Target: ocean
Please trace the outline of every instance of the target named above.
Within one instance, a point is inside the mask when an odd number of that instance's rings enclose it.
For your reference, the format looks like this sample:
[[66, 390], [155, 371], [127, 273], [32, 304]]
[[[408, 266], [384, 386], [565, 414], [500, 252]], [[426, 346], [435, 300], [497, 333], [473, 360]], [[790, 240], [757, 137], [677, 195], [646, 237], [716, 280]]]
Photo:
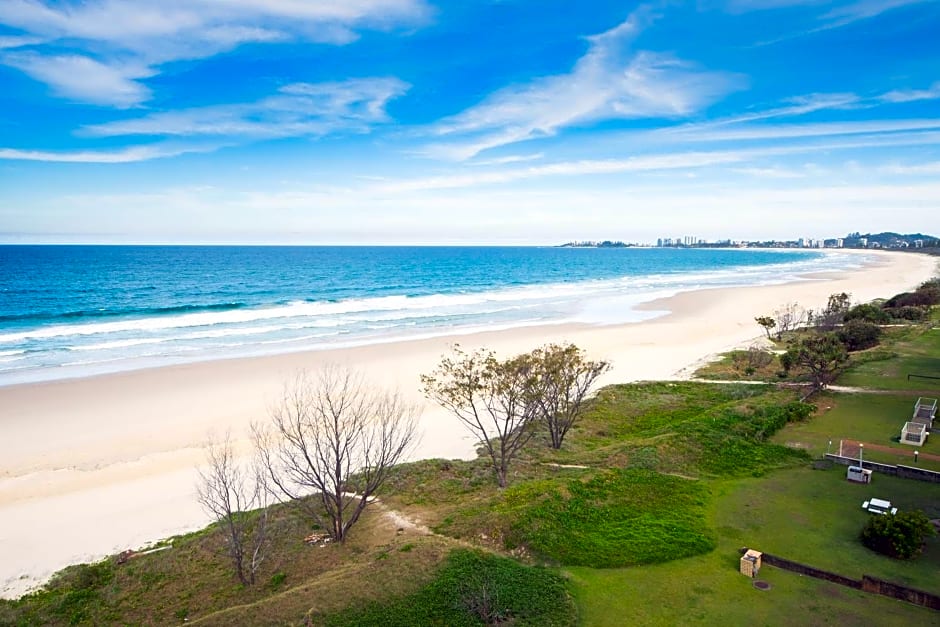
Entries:
[[856, 255], [811, 251], [621, 248], [484, 247], [243, 247], [175, 246], [0, 246], [0, 385], [59, 379], [204, 360], [345, 347], [398, 340], [559, 323], [614, 324], [642, 320], [662, 313], [636, 310], [635, 305], [688, 289], [781, 283], [807, 272], [841, 270], [859, 266], [865, 260]]

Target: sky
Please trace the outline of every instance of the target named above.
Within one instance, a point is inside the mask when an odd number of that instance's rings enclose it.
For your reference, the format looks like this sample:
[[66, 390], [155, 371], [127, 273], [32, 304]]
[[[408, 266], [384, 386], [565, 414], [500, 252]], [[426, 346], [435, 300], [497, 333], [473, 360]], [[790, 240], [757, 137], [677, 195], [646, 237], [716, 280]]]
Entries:
[[553, 244], [573, 240], [617, 239], [639, 243], [689, 235], [704, 239], [790, 239], [885, 231], [940, 233], [940, 0], [708, 0], [650, 3], [536, 0], [1, 0], [0, 5], [0, 243]]

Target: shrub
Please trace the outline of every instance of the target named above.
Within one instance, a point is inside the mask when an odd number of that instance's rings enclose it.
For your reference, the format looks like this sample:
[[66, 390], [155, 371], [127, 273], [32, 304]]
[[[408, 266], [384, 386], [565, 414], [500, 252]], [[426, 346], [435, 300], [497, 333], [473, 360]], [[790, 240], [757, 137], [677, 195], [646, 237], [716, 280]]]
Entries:
[[443, 567], [432, 582], [415, 594], [384, 604], [374, 603], [362, 608], [354, 608], [326, 618], [325, 623], [332, 626], [358, 625], [383, 625], [387, 627], [421, 625], [474, 626], [478, 625], [567, 626], [576, 624], [576, 609], [561, 577], [547, 569], [530, 567], [506, 558], [466, 549], [458, 549], [450, 553]]
[[900, 320], [918, 321], [923, 320], [927, 317], [929, 309], [927, 307], [917, 306], [902, 306], [904, 307], [888, 308], [884, 309], [893, 319]]
[[881, 324], [890, 322], [891, 318], [890, 314], [879, 307], [875, 305], [866, 303], [857, 305], [849, 310], [844, 317], [844, 321], [848, 322], [852, 320], [864, 320], [872, 323]]
[[865, 320], [859, 319], [849, 320], [838, 332], [839, 339], [845, 346], [848, 351], [858, 351], [873, 347], [878, 344], [882, 332], [879, 326]]
[[731, 357], [734, 368], [749, 375], [754, 373], [758, 369], [768, 366], [774, 360], [774, 355], [768, 351], [755, 347], [751, 347], [746, 350], [736, 350], [731, 353]]
[[921, 510], [899, 512], [894, 515], [873, 515], [861, 532], [860, 539], [865, 546], [877, 552], [899, 559], [911, 559], [922, 553], [926, 538], [935, 533], [932, 525], [927, 517]]
[[940, 304], [940, 288], [931, 286], [922, 288], [914, 292], [907, 292], [895, 295], [885, 303], [885, 308], [894, 308], [912, 306], [928, 306]]

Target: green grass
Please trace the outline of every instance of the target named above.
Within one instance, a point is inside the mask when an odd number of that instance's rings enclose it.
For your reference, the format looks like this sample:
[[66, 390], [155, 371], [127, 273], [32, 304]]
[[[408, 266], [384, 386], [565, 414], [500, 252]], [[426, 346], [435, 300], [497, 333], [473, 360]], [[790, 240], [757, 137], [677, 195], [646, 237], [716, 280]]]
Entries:
[[931, 539], [924, 556], [907, 563], [874, 553], [861, 545], [858, 535], [870, 515], [861, 509], [861, 502], [872, 497], [886, 499], [901, 510], [921, 509], [931, 518], [940, 518], [940, 485], [876, 474], [868, 486], [845, 481], [845, 467], [836, 466], [829, 470], [792, 469], [776, 473], [759, 481], [744, 480], [737, 484], [729, 484], [715, 502], [715, 525], [721, 535], [732, 539], [740, 546], [746, 546], [858, 579], [864, 573], [940, 594], [940, 539]]
[[544, 447], [529, 454], [537, 461], [610, 467], [640, 467], [695, 476], [721, 476], [759, 473], [802, 461], [801, 452], [766, 444], [766, 438], [789, 418], [799, 418], [791, 411], [795, 393], [768, 386], [735, 384], [721, 385], [690, 382], [661, 382], [610, 386], [602, 390], [581, 422], [576, 425], [561, 452]]
[[[789, 424], [771, 439], [777, 443], [801, 447], [815, 457], [819, 457], [828, 452], [838, 454], [840, 439], [850, 439], [894, 448], [898, 453], [892, 454], [867, 449], [864, 454], [865, 459], [884, 463], [913, 465], [913, 452], [915, 448], [898, 442], [902, 426], [912, 415], [915, 397], [902, 394], [879, 394], [826, 392], [813, 398], [819, 412], [810, 420]], [[940, 456], [940, 438], [927, 439], [926, 444], [918, 450]], [[940, 471], [940, 463], [922, 458], [917, 465], [927, 469]]]
[[569, 568], [570, 584], [577, 602], [582, 625], [593, 627], [704, 625], [758, 625], [762, 626], [869, 625], [906, 627], [935, 624], [937, 612], [766, 566], [760, 571], [760, 579], [772, 585], [771, 591], [759, 591], [752, 586], [752, 580], [737, 572], [739, 553], [725, 542], [712, 554], [641, 568], [611, 569]]
[[940, 486], [876, 475], [872, 486], [853, 485], [844, 480], [844, 468], [838, 467], [828, 472], [797, 468], [778, 471], [767, 477], [711, 482], [716, 495], [710, 504], [709, 523], [716, 530], [717, 549], [709, 554], [652, 565], [620, 569], [566, 568], [584, 626], [701, 624], [816, 625], [926, 625], [937, 621], [934, 611], [767, 566], [760, 570], [760, 579], [772, 584], [771, 591], [754, 590], [751, 579], [738, 574], [739, 547], [746, 546], [859, 579], [864, 573], [939, 593], [940, 539], [932, 538], [926, 554], [913, 562], [899, 562], [867, 550], [857, 539], [868, 515], [860, 509], [861, 501], [874, 495], [890, 499], [901, 507], [920, 507], [940, 517]]
[[714, 534], [705, 521], [704, 512], [709, 496], [708, 488], [702, 482], [664, 475], [646, 470], [620, 470], [597, 474], [588, 482], [569, 481], [564, 489], [541, 482], [526, 484], [507, 490], [497, 508], [509, 521], [504, 543], [510, 549], [524, 547], [541, 558], [565, 565], [589, 565], [602, 568], [667, 561], [710, 551], [714, 548]]
[[883, 347], [874, 350], [864, 359], [858, 359], [856, 365], [850, 367], [839, 379], [838, 384], [869, 389], [902, 390], [914, 392], [927, 392], [931, 395], [940, 394], [940, 380], [918, 379], [908, 381], [907, 374], [916, 374], [940, 377], [940, 329], [927, 323], [899, 329], [891, 329], [883, 343]]
[[552, 571], [523, 565], [514, 560], [478, 551], [460, 549], [452, 552], [432, 581], [414, 594], [385, 603], [357, 607], [326, 617], [324, 624], [333, 627], [375, 625], [390, 627], [412, 627], [416, 625], [436, 625], [458, 627], [509, 623], [520, 626], [567, 626], [576, 624], [576, 609], [561, 577]]

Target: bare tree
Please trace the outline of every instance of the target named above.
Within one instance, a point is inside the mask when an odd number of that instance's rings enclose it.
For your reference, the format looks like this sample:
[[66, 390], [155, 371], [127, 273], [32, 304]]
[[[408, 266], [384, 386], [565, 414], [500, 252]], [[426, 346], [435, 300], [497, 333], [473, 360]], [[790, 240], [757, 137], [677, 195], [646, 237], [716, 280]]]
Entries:
[[611, 367], [607, 361], [592, 361], [587, 359], [581, 349], [571, 344], [549, 344], [534, 351], [529, 355], [533, 371], [531, 392], [533, 401], [538, 408], [540, 417], [548, 429], [552, 448], [560, 449], [566, 434], [583, 413], [585, 399], [596, 379]]
[[[417, 426], [415, 408], [403, 402], [398, 394], [369, 389], [361, 376], [343, 368], [332, 366], [321, 370], [313, 376], [301, 371], [285, 388], [279, 403], [271, 411], [271, 428], [254, 425], [255, 439], [270, 480], [280, 493], [298, 503], [329, 532], [334, 541], [344, 541], [350, 528], [357, 522], [375, 492], [387, 478], [391, 469], [416, 442]], [[313, 500], [301, 498], [313, 493]]]
[[482, 443], [490, 459], [500, 488], [508, 484], [508, 468], [512, 460], [533, 435], [531, 424], [538, 416], [538, 406], [532, 401], [531, 386], [533, 371], [531, 357], [523, 355], [500, 362], [491, 351], [479, 350], [468, 354], [455, 345], [450, 356], [445, 355], [435, 371], [429, 375], [422, 375], [421, 379], [425, 395], [436, 402], [456, 416]]
[[[197, 485], [198, 500], [205, 510], [213, 516], [225, 533], [228, 553], [239, 581], [244, 585], [255, 584], [255, 575], [264, 558], [264, 548], [266, 543], [268, 515], [267, 488], [265, 484], [263, 470], [256, 460], [252, 462], [240, 462], [234, 454], [230, 434], [227, 433], [223, 441], [211, 441], [206, 448], [206, 468], [199, 470], [199, 481]], [[260, 510], [254, 514], [251, 510]]]
[[796, 303], [788, 303], [773, 312], [773, 318], [776, 323], [776, 327], [777, 331], [776, 336], [778, 340], [782, 339], [783, 335], [788, 332], [794, 330], [807, 323], [807, 311]]

